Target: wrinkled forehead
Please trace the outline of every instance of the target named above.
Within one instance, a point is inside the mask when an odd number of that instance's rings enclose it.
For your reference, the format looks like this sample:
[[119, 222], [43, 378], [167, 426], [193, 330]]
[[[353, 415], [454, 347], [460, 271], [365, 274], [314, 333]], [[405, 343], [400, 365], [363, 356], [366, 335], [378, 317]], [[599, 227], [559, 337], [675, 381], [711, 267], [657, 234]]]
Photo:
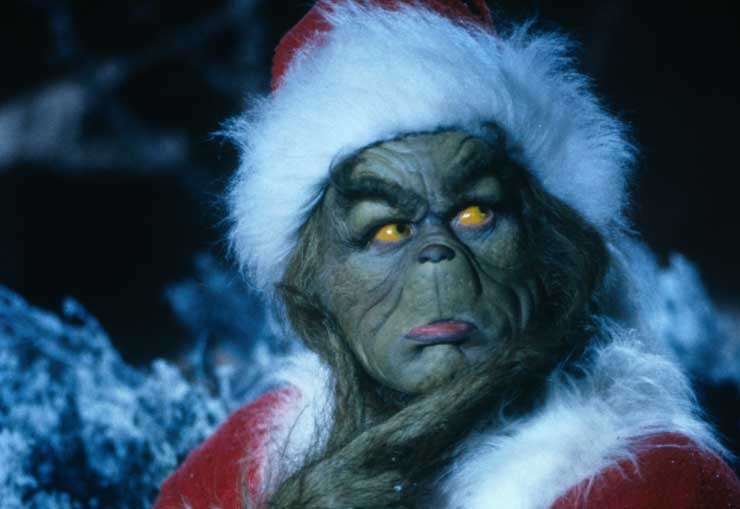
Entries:
[[331, 172], [331, 184], [338, 189], [351, 188], [353, 183], [369, 180], [381, 180], [402, 188], [428, 192], [433, 189], [453, 191], [483, 172], [492, 171], [507, 165], [495, 164], [508, 160], [505, 135], [498, 129], [492, 126], [479, 133], [473, 134], [460, 130], [448, 130], [431, 133], [410, 134], [391, 140], [368, 146], [335, 165]]

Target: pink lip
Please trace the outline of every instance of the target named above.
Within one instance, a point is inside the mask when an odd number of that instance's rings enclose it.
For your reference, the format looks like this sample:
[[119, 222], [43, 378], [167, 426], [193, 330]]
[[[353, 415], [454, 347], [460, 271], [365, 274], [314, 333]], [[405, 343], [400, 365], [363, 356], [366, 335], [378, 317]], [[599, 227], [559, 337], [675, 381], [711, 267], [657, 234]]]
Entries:
[[417, 327], [408, 332], [405, 337], [410, 340], [425, 344], [454, 343], [462, 341], [476, 329], [476, 326], [468, 322], [456, 320], [440, 320], [429, 324]]

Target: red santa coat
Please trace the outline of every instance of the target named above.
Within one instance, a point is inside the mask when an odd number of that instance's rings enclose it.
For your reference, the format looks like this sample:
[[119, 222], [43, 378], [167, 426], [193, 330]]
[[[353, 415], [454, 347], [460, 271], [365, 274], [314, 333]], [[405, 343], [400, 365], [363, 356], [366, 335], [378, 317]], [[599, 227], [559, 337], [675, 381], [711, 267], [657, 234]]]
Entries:
[[[452, 475], [452, 485], [445, 490], [453, 507], [536, 507], [558, 509], [701, 509], [740, 508], [740, 482], [720, 456], [683, 434], [675, 432], [662, 432], [631, 439], [629, 454], [567, 486], [561, 486], [553, 491], [545, 485], [548, 481], [536, 480], [544, 492], [558, 493], [550, 503], [522, 492], [512, 495], [505, 489], [498, 488], [501, 499], [491, 498], [483, 503]], [[294, 416], [304, 397], [299, 390], [292, 387], [268, 393], [234, 413], [218, 431], [190, 455], [182, 465], [164, 484], [154, 509], [241, 509], [245, 495], [259, 507], [266, 499], [268, 467], [271, 459], [270, 434], [279, 428], [284, 416]], [[589, 463], [589, 453], [604, 446], [599, 437], [584, 436], [586, 452], [558, 460]], [[532, 458], [532, 476], [536, 477], [542, 458]], [[479, 468], [478, 458], [460, 460]], [[521, 475], [511, 463], [507, 463], [512, 475]], [[522, 433], [530, 441], [534, 436], [525, 429]], [[501, 450], [505, 452], [507, 444], [499, 444]], [[561, 439], [567, 443], [570, 439], [566, 436]]]

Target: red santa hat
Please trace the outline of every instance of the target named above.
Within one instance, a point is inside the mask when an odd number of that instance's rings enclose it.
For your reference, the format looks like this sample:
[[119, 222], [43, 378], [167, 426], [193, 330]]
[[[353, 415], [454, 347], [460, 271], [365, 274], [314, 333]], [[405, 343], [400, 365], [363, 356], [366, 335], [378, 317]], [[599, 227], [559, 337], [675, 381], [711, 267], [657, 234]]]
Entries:
[[608, 238], [622, 230], [627, 180], [634, 152], [626, 140], [623, 125], [600, 106], [584, 78], [572, 68], [568, 40], [557, 34], [532, 32], [527, 24], [496, 32], [485, 0], [322, 0], [281, 40], [274, 58], [272, 93], [255, 101], [247, 112], [230, 124], [230, 135], [240, 148], [242, 162], [230, 188], [231, 240], [236, 256], [256, 287], [270, 293], [282, 276], [301, 227], [327, 186], [330, 169], [334, 163], [366, 146], [408, 134], [455, 128], [484, 136], [486, 123], [494, 123], [504, 129], [520, 164], [534, 175], [546, 190], [570, 205]]

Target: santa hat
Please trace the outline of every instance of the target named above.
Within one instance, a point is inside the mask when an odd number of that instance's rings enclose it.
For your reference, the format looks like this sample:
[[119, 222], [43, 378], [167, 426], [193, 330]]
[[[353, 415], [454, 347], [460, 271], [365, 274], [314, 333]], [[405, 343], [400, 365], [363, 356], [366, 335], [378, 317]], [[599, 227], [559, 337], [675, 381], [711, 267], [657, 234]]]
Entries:
[[327, 186], [330, 167], [338, 161], [368, 145], [408, 134], [455, 128], [482, 135], [482, 125], [493, 122], [505, 130], [522, 166], [532, 173], [546, 190], [574, 208], [608, 238], [622, 229], [627, 177], [634, 157], [621, 123], [605, 112], [589, 89], [587, 79], [572, 69], [567, 38], [554, 34], [532, 33], [527, 25], [512, 28], [504, 34], [495, 32], [485, 0], [371, 0], [322, 0], [283, 38], [275, 53], [272, 93], [255, 101], [248, 111], [230, 124], [230, 134], [241, 150], [241, 164], [230, 189], [231, 239], [236, 256], [256, 287], [269, 293], [280, 280], [303, 225]]

